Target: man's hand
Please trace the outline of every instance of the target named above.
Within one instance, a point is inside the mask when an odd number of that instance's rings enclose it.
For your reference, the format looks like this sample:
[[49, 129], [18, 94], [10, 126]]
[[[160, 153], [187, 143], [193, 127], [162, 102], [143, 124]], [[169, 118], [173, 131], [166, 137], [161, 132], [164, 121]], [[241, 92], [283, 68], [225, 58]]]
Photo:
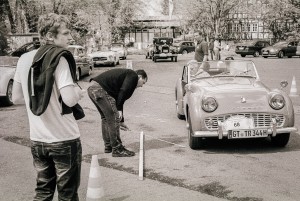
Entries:
[[125, 122], [121, 122], [120, 125], [120, 129], [125, 131], [129, 131], [130, 129], [127, 127], [128, 126], [123, 123]]

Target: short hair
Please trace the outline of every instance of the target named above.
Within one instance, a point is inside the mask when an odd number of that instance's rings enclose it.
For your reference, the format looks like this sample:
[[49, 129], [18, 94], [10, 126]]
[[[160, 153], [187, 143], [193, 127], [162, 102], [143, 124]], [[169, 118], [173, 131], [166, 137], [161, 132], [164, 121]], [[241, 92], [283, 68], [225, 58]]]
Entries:
[[148, 78], [147, 74], [144, 70], [141, 69], [134, 71], [138, 74], [136, 75], [141, 75], [143, 79], [148, 80]]
[[47, 33], [50, 32], [52, 33], [55, 38], [58, 33], [58, 30], [63, 22], [64, 24], [65, 22], [66, 27], [70, 28], [71, 25], [70, 22], [67, 17], [63, 15], [59, 15], [54, 13], [48, 13], [50, 14], [46, 14], [39, 17], [38, 24], [38, 29], [39, 35], [41, 40], [43, 40]]

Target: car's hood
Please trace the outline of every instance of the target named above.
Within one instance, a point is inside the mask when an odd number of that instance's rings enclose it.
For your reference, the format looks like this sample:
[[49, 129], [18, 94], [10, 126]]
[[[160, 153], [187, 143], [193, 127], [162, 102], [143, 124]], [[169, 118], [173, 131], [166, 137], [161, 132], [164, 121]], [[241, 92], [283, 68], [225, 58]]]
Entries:
[[275, 49], [276, 50], [281, 49], [287, 46], [285, 45], [281, 45], [279, 46], [269, 46], [262, 49], [265, 50], [274, 50]]
[[217, 101], [222, 112], [223, 111], [232, 111], [233, 108], [239, 109], [243, 108], [248, 111], [254, 108], [260, 108], [261, 110], [265, 110], [269, 108], [269, 95], [270, 89], [268, 88], [259, 81], [252, 78], [237, 78], [229, 77], [226, 79], [222, 78], [204, 79], [193, 84], [192, 83], [192, 87], [196, 91], [200, 92], [201, 96], [210, 96], [214, 97]]
[[105, 57], [115, 54], [111, 51], [97, 51], [99, 52], [94, 52], [89, 54], [90, 57]]

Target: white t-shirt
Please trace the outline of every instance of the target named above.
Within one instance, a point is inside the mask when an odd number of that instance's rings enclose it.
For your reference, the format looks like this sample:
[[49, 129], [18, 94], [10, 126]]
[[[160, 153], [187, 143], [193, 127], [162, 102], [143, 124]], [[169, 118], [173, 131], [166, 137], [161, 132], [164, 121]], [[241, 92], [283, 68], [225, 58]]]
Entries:
[[39, 116], [34, 115], [31, 111], [29, 105], [28, 82], [28, 76], [29, 72], [32, 62], [37, 50], [34, 50], [21, 56], [18, 62], [14, 79], [15, 82], [19, 82], [21, 84], [25, 101], [27, 111], [29, 120], [30, 130], [30, 139], [34, 141], [45, 142], [47, 143], [58, 142], [75, 139], [80, 137], [78, 125], [72, 113], [68, 114], [61, 115], [62, 107], [58, 100], [60, 95], [59, 89], [69, 85], [74, 85], [69, 68], [67, 60], [62, 56], [60, 60], [56, 70], [54, 74], [55, 78], [55, 81], [51, 95], [49, 104], [47, 108], [43, 114]]

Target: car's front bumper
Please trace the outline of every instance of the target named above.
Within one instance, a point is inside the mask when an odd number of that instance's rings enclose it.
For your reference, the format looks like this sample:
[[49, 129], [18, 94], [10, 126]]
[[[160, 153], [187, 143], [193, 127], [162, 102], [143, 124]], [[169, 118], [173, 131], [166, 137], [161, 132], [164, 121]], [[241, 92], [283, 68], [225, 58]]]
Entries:
[[169, 58], [178, 56], [178, 54], [166, 53], [162, 53], [158, 54], [154, 54], [155, 57], [165, 58]]
[[[220, 125], [218, 130], [214, 131], [194, 131], [192, 134], [193, 137], [217, 137], [220, 139], [222, 139], [224, 137], [228, 137], [228, 133], [230, 133], [226, 130], [223, 130], [221, 125]], [[294, 127], [276, 128], [275, 123], [274, 126], [267, 129], [268, 134], [274, 137], [278, 134], [280, 134], [294, 132], [298, 131], [299, 130], [295, 127]], [[256, 127], [255, 129], [261, 129]], [[262, 129], [266, 129], [267, 128], [260, 128]], [[188, 128], [188, 125], [187, 126]]]
[[278, 52], [264, 51], [263, 53], [262, 51], [262, 56], [264, 56], [267, 57], [265, 56], [270, 57], [277, 57], [278, 56]]

